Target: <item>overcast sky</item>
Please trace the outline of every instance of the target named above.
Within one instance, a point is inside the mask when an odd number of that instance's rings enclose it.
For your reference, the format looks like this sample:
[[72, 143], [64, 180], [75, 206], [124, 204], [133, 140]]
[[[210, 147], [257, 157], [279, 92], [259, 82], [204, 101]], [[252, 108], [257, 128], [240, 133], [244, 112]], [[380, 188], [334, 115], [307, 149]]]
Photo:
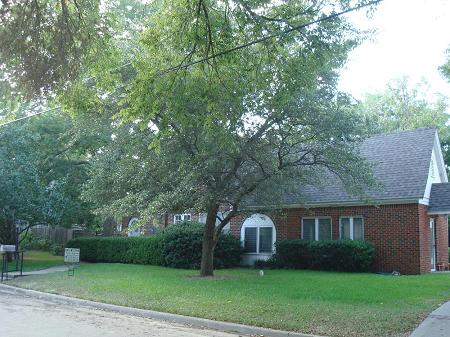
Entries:
[[355, 14], [349, 14], [349, 19], [360, 28], [377, 30], [371, 41], [366, 41], [351, 53], [348, 64], [341, 74], [340, 88], [350, 93], [358, 99], [362, 99], [364, 94], [383, 90], [389, 80], [404, 76], [408, 76], [413, 84], [423, 78], [428, 81], [433, 92], [439, 91], [450, 98], [450, 84], [444, 80], [437, 69], [445, 62], [445, 50], [450, 47], [450, 0], [384, 0], [379, 6], [372, 18], [368, 19], [363, 11]]

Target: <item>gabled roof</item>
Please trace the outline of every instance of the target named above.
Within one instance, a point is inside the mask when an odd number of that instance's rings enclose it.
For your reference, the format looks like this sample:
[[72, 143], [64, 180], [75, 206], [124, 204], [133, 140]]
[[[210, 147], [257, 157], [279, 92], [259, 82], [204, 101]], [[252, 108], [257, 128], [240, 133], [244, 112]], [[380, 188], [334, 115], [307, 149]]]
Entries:
[[434, 183], [431, 187], [430, 199], [428, 211], [428, 214], [450, 214], [450, 183]]
[[[424, 128], [420, 129], [375, 135], [365, 140], [361, 145], [361, 153], [373, 166], [375, 179], [380, 183], [381, 188], [368, 191], [368, 198], [374, 202], [412, 200], [423, 198], [427, 182], [432, 151], [436, 137], [436, 128]], [[361, 199], [347, 195], [343, 185], [335, 175], [330, 174], [326, 182], [322, 187], [306, 186], [299, 186], [297, 191], [284, 194], [282, 203], [286, 205], [298, 205], [303, 204], [311, 206], [349, 204], [361, 203]]]

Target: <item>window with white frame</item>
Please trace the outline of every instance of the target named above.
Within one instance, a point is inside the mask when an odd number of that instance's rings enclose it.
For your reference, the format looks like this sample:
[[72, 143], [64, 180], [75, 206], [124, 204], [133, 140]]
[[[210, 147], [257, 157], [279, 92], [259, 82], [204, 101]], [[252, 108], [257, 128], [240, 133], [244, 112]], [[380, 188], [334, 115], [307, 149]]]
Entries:
[[255, 214], [248, 218], [244, 222], [241, 229], [241, 238], [244, 250], [247, 253], [260, 254], [265, 254], [273, 252], [276, 235], [276, 229], [271, 219], [265, 215], [259, 214]]
[[315, 217], [313, 218], [302, 218], [302, 239], [315, 241], [322, 240], [332, 240], [332, 227], [331, 218], [327, 217]]
[[183, 214], [175, 214], [174, 217], [174, 223], [177, 223], [185, 221], [191, 221], [191, 217], [192, 218], [190, 213], [187, 213]]
[[128, 224], [128, 231], [127, 235], [130, 237], [137, 237], [143, 234], [142, 229], [140, 226], [138, 226], [139, 221], [138, 218], [131, 218]]
[[340, 239], [359, 240], [364, 240], [364, 232], [363, 217], [341, 217], [340, 220]]
[[201, 223], [206, 224], [207, 214], [208, 213], [199, 213], [198, 218], [198, 222]]

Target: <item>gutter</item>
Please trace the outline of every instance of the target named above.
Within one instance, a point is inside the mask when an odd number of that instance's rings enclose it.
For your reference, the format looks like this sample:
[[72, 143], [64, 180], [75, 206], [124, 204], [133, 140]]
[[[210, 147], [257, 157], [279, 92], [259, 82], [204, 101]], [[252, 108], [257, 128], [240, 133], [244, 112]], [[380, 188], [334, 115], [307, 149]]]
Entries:
[[281, 209], [304, 208], [314, 208], [337, 207], [362, 206], [370, 206], [377, 207], [382, 205], [403, 204], [412, 204], [419, 203], [420, 197], [416, 198], [400, 199], [383, 199], [373, 200], [370, 202], [357, 201], [339, 202], [314, 203], [310, 203], [300, 204], [301, 203], [293, 204], [282, 204], [278, 205], [258, 206], [249, 206], [242, 209], [244, 210], [250, 210], [273, 209]]

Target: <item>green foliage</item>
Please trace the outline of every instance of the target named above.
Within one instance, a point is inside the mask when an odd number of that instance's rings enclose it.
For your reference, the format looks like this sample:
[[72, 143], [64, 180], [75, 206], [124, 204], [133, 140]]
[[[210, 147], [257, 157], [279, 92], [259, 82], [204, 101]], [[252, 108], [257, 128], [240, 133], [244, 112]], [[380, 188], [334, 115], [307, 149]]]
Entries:
[[114, 20], [110, 10], [111, 6], [98, 0], [65, 0], [61, 1], [41, 0], [28, 2], [5, 0], [0, 8], [0, 58], [6, 69], [7, 76], [2, 77], [0, 81], [13, 82], [26, 97], [48, 94], [67, 85], [68, 81], [76, 79], [86, 65], [103, 59], [114, 51], [110, 42]]
[[444, 77], [450, 82], [450, 47], [446, 52], [446, 61], [439, 69]]
[[50, 240], [44, 239], [37, 237], [31, 232], [29, 232], [26, 236], [22, 235], [20, 239], [24, 238], [23, 239], [20, 244], [20, 248], [24, 250], [32, 250], [49, 251], [51, 250], [53, 246], [53, 242]]
[[276, 249], [275, 262], [278, 267], [298, 269], [308, 269], [338, 271], [356, 272], [369, 271], [372, 266], [375, 255], [375, 249], [372, 243], [365, 241], [337, 240], [329, 241], [284, 240], [276, 243]]
[[95, 224], [96, 220], [91, 210], [91, 205], [81, 200], [80, 196], [82, 183], [88, 178], [89, 168], [89, 162], [101, 146], [110, 140], [110, 122], [101, 116], [87, 116], [72, 118], [56, 111], [30, 120], [16, 123], [0, 128], [0, 181], [0, 214], [6, 219], [16, 219], [27, 221], [32, 225], [36, 223], [46, 223], [51, 225], [70, 226], [74, 224]]
[[360, 107], [362, 114], [367, 120], [367, 126], [369, 133], [378, 133], [395, 131], [400, 130], [407, 130], [424, 127], [435, 127], [438, 131], [443, 150], [443, 154], [445, 162], [449, 167], [450, 161], [450, 129], [448, 125], [450, 117], [448, 113], [449, 104], [447, 98], [441, 95], [435, 94], [435, 99], [429, 98], [432, 96], [425, 82], [418, 84], [412, 88], [405, 77], [404, 78], [390, 83], [384, 92], [380, 93], [367, 95]]
[[[185, 222], [179, 224], [173, 225], [164, 230], [163, 235], [163, 265], [170, 267], [192, 269], [199, 269], [200, 265], [202, 250], [203, 233], [204, 225], [199, 223]], [[239, 265], [242, 249], [239, 240], [229, 234], [219, 236], [214, 255], [214, 265], [217, 269], [224, 268], [230, 268]]]
[[80, 260], [88, 262], [128, 263], [157, 265], [161, 264], [162, 255], [161, 246], [161, 237], [156, 236], [152, 237], [143, 237], [139, 238], [131, 237], [84, 237], [73, 239], [65, 245], [69, 248], [80, 248]]
[[[319, 24], [300, 33], [294, 33], [221, 56], [210, 62], [171, 72], [161, 73], [163, 69], [211, 54], [321, 16], [329, 4], [348, 6], [348, 2], [328, 1], [307, 5], [294, 0], [263, 7], [258, 2], [198, 1], [171, 0], [158, 2], [140, 39], [139, 54], [133, 64], [136, 74], [122, 103], [121, 122], [130, 121], [117, 129], [116, 139], [103, 149], [103, 153], [94, 164], [92, 175], [85, 185], [84, 198], [95, 205], [99, 212], [121, 214], [127, 206], [148, 219], [151, 214], [190, 209], [209, 211], [213, 204], [229, 204], [238, 207], [247, 196], [265, 196], [271, 204], [279, 202], [282, 191], [280, 181], [284, 182], [283, 188], [288, 189], [290, 178], [298, 183], [321, 184], [325, 169], [335, 171], [352, 194], [362, 194], [366, 186], [372, 184], [369, 167], [357, 154], [358, 143], [363, 135], [362, 121], [355, 114], [350, 98], [336, 89], [339, 68], [344, 64], [348, 53], [363, 37], [342, 18]], [[280, 20], [266, 20], [273, 16]]]
[[[171, 226], [157, 235], [150, 237], [105, 237], [107, 238], [97, 237], [79, 238], [69, 241], [66, 246], [73, 248], [80, 248], [80, 257], [82, 261], [92, 262], [125, 263], [159, 265], [176, 268], [197, 269], [200, 267], [202, 244], [203, 225], [195, 223], [184, 223]], [[239, 240], [229, 235], [222, 235], [219, 239], [216, 249], [215, 260], [216, 268], [230, 268], [239, 264], [242, 249]]]
[[64, 256], [64, 248], [66, 248], [62, 245], [57, 244], [53, 244], [50, 249], [50, 251], [53, 255], [58, 256]]

